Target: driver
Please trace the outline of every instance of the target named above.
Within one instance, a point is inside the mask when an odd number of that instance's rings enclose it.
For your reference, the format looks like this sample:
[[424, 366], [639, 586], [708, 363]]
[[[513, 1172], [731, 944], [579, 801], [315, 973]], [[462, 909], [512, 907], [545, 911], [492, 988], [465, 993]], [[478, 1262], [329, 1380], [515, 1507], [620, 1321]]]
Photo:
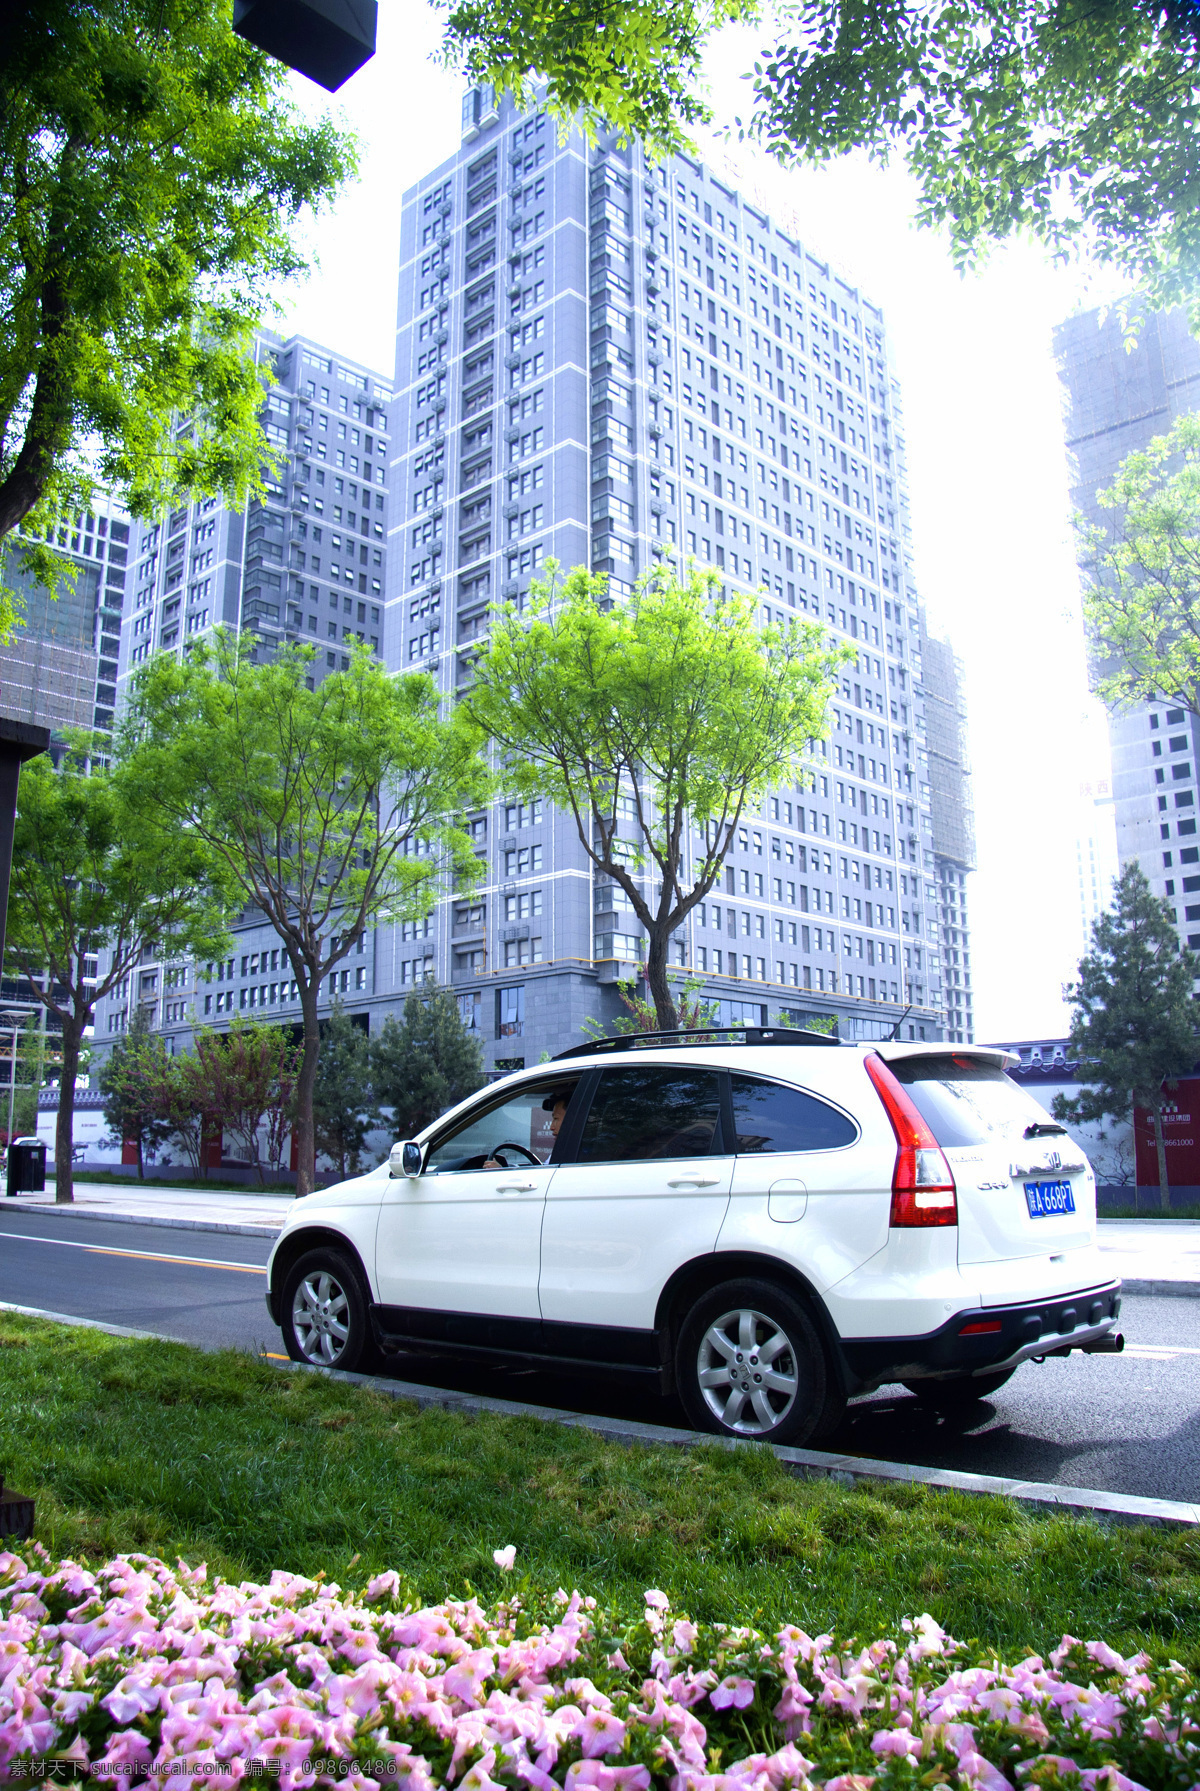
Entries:
[[[570, 1100], [572, 1089], [568, 1088], [549, 1095], [542, 1101], [542, 1110], [551, 1113], [549, 1129], [553, 1140], [557, 1140]], [[496, 1158], [490, 1157], [481, 1165], [485, 1169], [493, 1169], [507, 1167]]]

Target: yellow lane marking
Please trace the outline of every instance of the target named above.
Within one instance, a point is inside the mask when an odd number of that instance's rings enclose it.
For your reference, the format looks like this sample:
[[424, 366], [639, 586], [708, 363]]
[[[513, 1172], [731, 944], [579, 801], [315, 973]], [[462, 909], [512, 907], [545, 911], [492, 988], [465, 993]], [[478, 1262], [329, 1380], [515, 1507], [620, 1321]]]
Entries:
[[43, 1237], [0, 1230], [0, 1238], [13, 1238], [19, 1241], [31, 1241], [65, 1247], [74, 1247], [93, 1253], [126, 1258], [194, 1266], [212, 1267], [265, 1276], [267, 1268], [217, 1259], [199, 1258], [91, 1245], [80, 1241]]
[[287, 1355], [273, 1352], [264, 1352], [261, 1353], [265, 1359], [284, 1361], [291, 1360]]

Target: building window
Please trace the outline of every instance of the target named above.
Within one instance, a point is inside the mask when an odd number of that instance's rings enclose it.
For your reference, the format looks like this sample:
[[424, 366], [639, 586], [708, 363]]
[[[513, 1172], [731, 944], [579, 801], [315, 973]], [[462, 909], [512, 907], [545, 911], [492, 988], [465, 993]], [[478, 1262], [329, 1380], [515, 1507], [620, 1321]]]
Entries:
[[498, 1039], [523, 1036], [524, 1026], [525, 992], [524, 985], [498, 989], [496, 998], [497, 1004], [496, 1035]]

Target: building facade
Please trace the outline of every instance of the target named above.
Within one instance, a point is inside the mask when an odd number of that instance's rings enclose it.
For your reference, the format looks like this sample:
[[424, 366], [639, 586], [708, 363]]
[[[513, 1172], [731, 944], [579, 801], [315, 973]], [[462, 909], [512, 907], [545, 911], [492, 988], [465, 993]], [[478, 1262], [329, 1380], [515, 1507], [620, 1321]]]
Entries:
[[[1119, 314], [1094, 310], [1068, 320], [1055, 332], [1055, 348], [1065, 395], [1065, 429], [1075, 508], [1093, 528], [1103, 529], [1111, 519], [1097, 502], [1097, 493], [1111, 485], [1122, 459], [1170, 429], [1179, 415], [1200, 408], [1200, 343], [1189, 332], [1186, 312], [1182, 309], [1138, 314], [1136, 345], [1128, 349]], [[1182, 942], [1200, 950], [1200, 838], [1197, 834], [1197, 720], [1181, 709], [1162, 702], [1109, 715], [1112, 764], [1112, 800], [1119, 865], [1138, 861], [1155, 894], [1173, 905]]]
[[74, 583], [64, 583], [53, 596], [24, 567], [19, 539], [6, 555], [3, 579], [23, 604], [23, 624], [7, 643], [0, 643], [0, 712], [59, 731], [69, 727], [110, 731], [114, 717], [122, 619], [129, 568], [131, 523], [120, 507], [103, 492], [96, 493], [92, 509], [55, 529], [50, 544], [75, 566]]
[[[552, 120], [474, 88], [465, 98], [462, 149], [403, 195], [386, 646], [389, 663], [428, 668], [448, 695], [466, 686], [492, 603], [522, 600], [548, 561], [605, 574], [618, 599], [659, 562], [695, 562], [733, 586], [763, 590], [763, 621], [818, 620], [858, 654], [832, 707], [833, 730], [801, 784], [777, 791], [740, 831], [720, 888], [695, 910], [674, 941], [674, 966], [699, 982], [726, 1021], [834, 1016], [844, 1036], [942, 1036], [946, 1022], [942, 894], [929, 773], [922, 612], [910, 561], [902, 416], [881, 313], [805, 244], [702, 164], [678, 155], [662, 166], [612, 140], [559, 142]], [[645, 945], [619, 891], [594, 870], [569, 818], [505, 799], [472, 820], [486, 872], [477, 893], [413, 927], [384, 931], [378, 949], [397, 993], [429, 976], [452, 986], [496, 1069], [577, 1043], [586, 1017], [615, 1018], [618, 982], [636, 975]], [[956, 925], [966, 942], [965, 892], [957, 890]]]
[[[831, 706], [832, 729], [799, 783], [773, 792], [740, 829], [720, 887], [692, 913], [672, 944], [674, 972], [699, 984], [724, 1023], [835, 1020], [842, 1037], [945, 1037], [950, 989], [955, 1037], [971, 1031], [965, 874], [973, 862], [959, 687], [941, 699], [930, 734], [929, 647], [911, 562], [902, 414], [881, 312], [808, 246], [702, 164], [679, 155], [660, 167], [612, 140], [558, 139], [552, 120], [470, 90], [460, 151], [403, 194], [395, 378], [388, 383], [315, 344], [264, 339], [277, 377], [267, 412], [288, 464], [268, 502], [242, 517], [200, 505], [141, 537], [125, 667], [220, 620], [256, 627], [267, 652], [282, 638], [310, 640], [321, 668], [341, 663], [346, 629], [364, 625], [344, 604], [366, 602], [366, 636], [393, 670], [428, 670], [448, 700], [467, 686], [493, 604], [522, 601], [550, 561], [603, 573], [618, 600], [661, 561], [711, 568], [730, 587], [761, 591], [763, 622], [814, 621], [856, 651]], [[428, 981], [451, 987], [495, 1074], [580, 1042], [586, 1021], [613, 1022], [645, 948], [622, 893], [595, 871], [570, 818], [507, 795], [467, 820], [485, 870], [479, 888], [419, 921], [379, 927], [323, 993], [365, 1017], [372, 1032]], [[286, 1019], [296, 1011], [274, 934], [241, 928], [233, 957], [197, 982], [194, 967], [151, 966], [96, 1028], [119, 1032], [134, 1001], [159, 1002], [158, 1022], [170, 1031], [243, 1010]], [[960, 955], [953, 984], [944, 976], [947, 949]]]
[[967, 718], [963, 666], [948, 641], [925, 636], [923, 647], [925, 679], [926, 745], [918, 750], [920, 776], [930, 787], [933, 850], [938, 896], [946, 1039], [962, 1044], [974, 1039], [974, 1020], [970, 930], [967, 900], [967, 875], [976, 865], [971, 777], [966, 738]]
[[[385, 376], [302, 336], [285, 339], [264, 331], [255, 344], [264, 372], [264, 428], [280, 459], [262, 498], [236, 510], [215, 497], [182, 505], [160, 523], [133, 525], [130, 586], [121, 639], [120, 684], [153, 652], [178, 653], [219, 625], [257, 634], [256, 654], [269, 655], [286, 641], [313, 648], [313, 678], [348, 667], [351, 646], [363, 641], [382, 656], [391, 383]], [[298, 997], [285, 951], [271, 927], [249, 920], [234, 928], [235, 954], [217, 966], [148, 960], [97, 1010], [95, 1029], [100, 1044], [125, 1031], [137, 1006], [145, 1007], [153, 1025], [178, 1044], [186, 1043], [196, 1022], [219, 1025], [236, 1011], [290, 1023], [299, 1017]], [[364, 940], [355, 961], [341, 967], [325, 997], [368, 998], [374, 993], [372, 941]]]

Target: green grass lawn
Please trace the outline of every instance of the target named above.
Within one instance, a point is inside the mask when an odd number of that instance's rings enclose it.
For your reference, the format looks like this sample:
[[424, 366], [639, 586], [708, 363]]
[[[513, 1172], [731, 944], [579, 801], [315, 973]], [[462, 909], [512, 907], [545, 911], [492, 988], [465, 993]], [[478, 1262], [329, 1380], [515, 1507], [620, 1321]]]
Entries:
[[1200, 1220], [1200, 1204], [1192, 1203], [1165, 1210], [1160, 1207], [1125, 1205], [1106, 1209], [1098, 1215], [1102, 1221], [1108, 1219], [1138, 1219], [1159, 1220], [1168, 1222], [1185, 1220], [1192, 1221]]
[[790, 1479], [768, 1451], [633, 1449], [532, 1419], [453, 1415], [305, 1373], [284, 1371], [235, 1352], [213, 1354], [0, 1314], [0, 1467], [9, 1486], [37, 1497], [37, 1537], [53, 1555], [92, 1559], [138, 1550], [257, 1580], [277, 1566], [354, 1585], [382, 1568], [395, 1566], [425, 1600], [462, 1594], [466, 1582], [487, 1598], [509, 1585], [492, 1562], [492, 1548], [516, 1543], [518, 1571], [544, 1590], [576, 1587], [622, 1609], [640, 1610], [642, 1590], [656, 1585], [696, 1618], [746, 1620], [872, 1635], [926, 1609], [958, 1636], [1013, 1650], [1050, 1648], [1064, 1631], [1200, 1666], [1200, 1534], [1177, 1530], [1103, 1528], [1092, 1521], [1031, 1515], [1004, 1501], [904, 1487], [845, 1488]]
[[[163, 1191], [176, 1190], [190, 1192], [194, 1190], [294, 1196], [294, 1183], [269, 1181], [264, 1184], [220, 1177], [219, 1173], [206, 1178], [198, 1173], [185, 1178], [156, 1176], [152, 1171], [141, 1177], [134, 1172], [129, 1173], [113, 1170], [86, 1170], [76, 1166], [74, 1180], [76, 1185], [107, 1185]], [[48, 1187], [56, 1182], [55, 1169], [47, 1168], [46, 1179]]]

